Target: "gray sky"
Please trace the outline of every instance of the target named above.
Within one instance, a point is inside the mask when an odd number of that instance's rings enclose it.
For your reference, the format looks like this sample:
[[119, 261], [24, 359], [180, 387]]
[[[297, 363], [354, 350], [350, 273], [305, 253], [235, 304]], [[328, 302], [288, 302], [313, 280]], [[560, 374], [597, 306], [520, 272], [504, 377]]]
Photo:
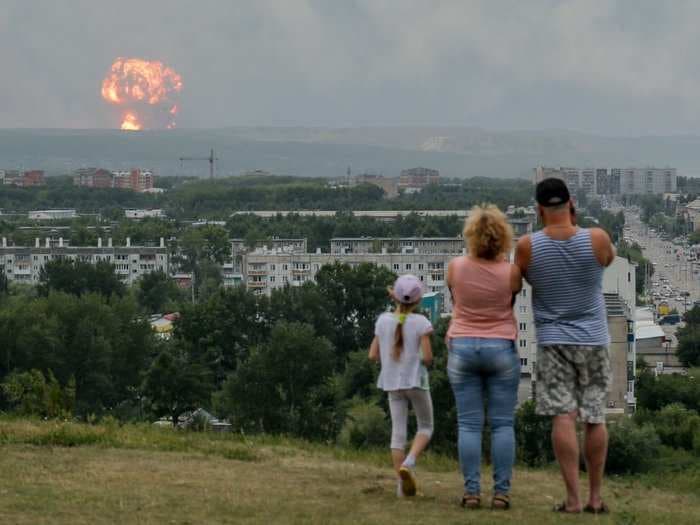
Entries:
[[100, 82], [115, 56], [134, 56], [161, 60], [182, 74], [184, 88], [180, 98], [179, 127], [214, 127], [248, 125], [299, 125], [330, 126], [447, 124], [502, 129], [565, 128], [614, 135], [700, 133], [700, 30], [700, 2], [694, 0], [654, 1], [552, 0], [124, 0], [0, 0], [0, 127], [114, 127], [115, 114], [99, 97]]

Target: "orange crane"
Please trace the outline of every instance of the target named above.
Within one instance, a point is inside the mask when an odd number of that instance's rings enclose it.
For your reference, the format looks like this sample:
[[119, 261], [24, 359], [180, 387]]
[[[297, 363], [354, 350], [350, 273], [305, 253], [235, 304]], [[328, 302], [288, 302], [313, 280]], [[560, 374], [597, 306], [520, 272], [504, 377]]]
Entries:
[[219, 160], [214, 155], [214, 151], [212, 147], [209, 157], [179, 157], [181, 168], [182, 168], [183, 161], [209, 161], [209, 169], [210, 179], [214, 179], [214, 162]]

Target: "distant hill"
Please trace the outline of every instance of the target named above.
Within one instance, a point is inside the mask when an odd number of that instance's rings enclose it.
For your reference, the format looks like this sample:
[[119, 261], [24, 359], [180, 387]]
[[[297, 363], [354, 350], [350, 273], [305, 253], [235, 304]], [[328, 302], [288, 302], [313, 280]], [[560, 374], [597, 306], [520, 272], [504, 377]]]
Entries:
[[368, 170], [397, 176], [401, 169], [420, 165], [439, 169], [445, 177], [529, 177], [535, 165], [611, 166], [648, 165], [677, 167], [682, 175], [700, 175], [700, 136], [617, 138], [602, 137], [564, 130], [534, 131], [489, 131], [476, 128], [452, 127], [280, 128], [256, 127], [222, 129], [125, 132], [110, 130], [0, 130], [0, 168], [38, 168], [53, 174], [66, 174], [79, 167], [100, 166], [111, 168], [149, 167], [164, 175], [207, 175], [207, 162], [178, 162], [181, 156], [206, 156], [213, 146], [219, 159], [218, 170], [222, 175], [236, 175], [246, 170], [261, 169], [274, 173], [307, 176], [340, 177], [350, 165], [354, 173]]

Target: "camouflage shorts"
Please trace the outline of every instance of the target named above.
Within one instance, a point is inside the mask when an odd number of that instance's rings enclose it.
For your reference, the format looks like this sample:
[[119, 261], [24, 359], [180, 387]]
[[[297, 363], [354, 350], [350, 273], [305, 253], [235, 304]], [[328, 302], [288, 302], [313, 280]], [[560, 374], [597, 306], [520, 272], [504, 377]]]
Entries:
[[611, 381], [611, 372], [608, 346], [545, 345], [537, 347], [536, 378], [536, 412], [541, 415], [559, 415], [578, 410], [580, 419], [588, 423], [605, 423], [605, 404]]

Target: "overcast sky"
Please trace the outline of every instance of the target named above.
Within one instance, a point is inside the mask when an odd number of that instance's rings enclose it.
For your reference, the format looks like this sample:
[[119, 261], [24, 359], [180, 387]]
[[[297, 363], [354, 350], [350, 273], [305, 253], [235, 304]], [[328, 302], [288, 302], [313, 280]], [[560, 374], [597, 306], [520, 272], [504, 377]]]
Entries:
[[0, 0], [0, 127], [114, 127], [116, 115], [99, 97], [100, 83], [115, 56], [131, 56], [162, 60], [183, 75], [179, 127], [214, 127], [248, 125], [358, 126], [363, 125], [460, 125], [499, 129], [567, 128], [609, 135], [634, 135], [700, 133], [700, 57], [700, 1], [504, 0], [121, 0]]

